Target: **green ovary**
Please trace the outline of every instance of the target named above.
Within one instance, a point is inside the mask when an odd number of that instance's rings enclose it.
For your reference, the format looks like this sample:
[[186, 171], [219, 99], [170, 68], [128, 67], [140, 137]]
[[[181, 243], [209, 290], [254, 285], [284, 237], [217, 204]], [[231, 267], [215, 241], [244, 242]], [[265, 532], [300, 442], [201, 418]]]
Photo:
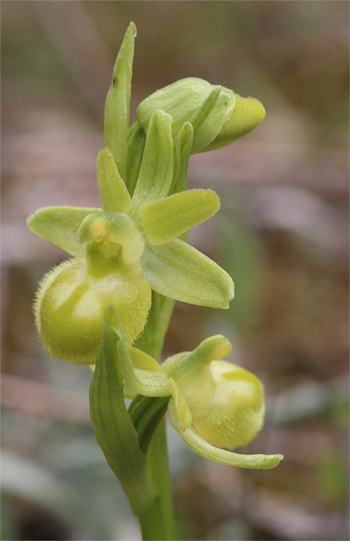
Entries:
[[[192, 423], [199, 435], [208, 442], [217, 447], [232, 450], [237, 447], [246, 445], [253, 439], [262, 427], [265, 410], [263, 387], [259, 379], [249, 372], [227, 361], [213, 361], [210, 366], [214, 389], [214, 395], [210, 406], [201, 411], [199, 406], [192, 408], [187, 396], [187, 401], [192, 412]], [[193, 395], [192, 400], [196, 400]]]
[[83, 259], [73, 259], [63, 263], [48, 273], [44, 278], [37, 293], [34, 308], [36, 323], [40, 337], [46, 350], [52, 358], [62, 358], [74, 364], [95, 364], [103, 332], [104, 311], [107, 305], [112, 303], [116, 306], [124, 327], [129, 345], [143, 329], [146, 322], [151, 302], [151, 289], [147, 282], [140, 277], [129, 277], [127, 273], [117, 268], [110, 272], [99, 277], [88, 272], [87, 261]]

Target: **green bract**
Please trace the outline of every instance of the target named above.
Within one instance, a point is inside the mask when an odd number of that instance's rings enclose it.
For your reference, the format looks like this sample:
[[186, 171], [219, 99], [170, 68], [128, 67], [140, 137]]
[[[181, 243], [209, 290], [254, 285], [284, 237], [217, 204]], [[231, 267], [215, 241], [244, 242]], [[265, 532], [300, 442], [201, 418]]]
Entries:
[[253, 130], [263, 119], [265, 115], [265, 109], [258, 100], [251, 98], [243, 98], [226, 88], [212, 85], [204, 80], [196, 78], [187, 78], [178, 81], [154, 93], [145, 99], [137, 108], [137, 116], [139, 125], [147, 132], [153, 112], [158, 109], [162, 109], [173, 117], [172, 131], [174, 139], [178, 136], [179, 131], [185, 122], [190, 122], [194, 129], [194, 136], [191, 154], [207, 151], [222, 147], [230, 143]]

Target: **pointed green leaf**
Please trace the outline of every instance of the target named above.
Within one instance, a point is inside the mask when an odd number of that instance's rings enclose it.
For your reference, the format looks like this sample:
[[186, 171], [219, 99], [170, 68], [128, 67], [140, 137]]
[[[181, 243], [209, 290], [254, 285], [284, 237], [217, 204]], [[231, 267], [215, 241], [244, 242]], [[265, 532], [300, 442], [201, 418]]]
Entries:
[[253, 454], [251, 455], [239, 454], [216, 447], [210, 444], [200, 437], [193, 427], [187, 428], [184, 432], [181, 428], [181, 424], [177, 416], [174, 400], [170, 400], [168, 408], [170, 420], [174, 428], [178, 431], [185, 442], [195, 453], [209, 460], [222, 464], [245, 468], [260, 469], [270, 469], [276, 467], [283, 458], [283, 455], [278, 454], [274, 455]]
[[131, 22], [126, 32], [114, 66], [111, 86], [108, 92], [105, 104], [105, 113], [104, 117], [105, 131], [105, 145], [111, 152], [118, 167], [121, 176], [124, 180], [126, 176], [127, 146], [127, 135], [129, 127], [129, 115], [131, 88], [132, 69], [134, 54], [134, 41], [137, 33], [135, 24]]
[[158, 110], [153, 113], [147, 134], [140, 174], [132, 199], [133, 207], [138, 208], [141, 204], [159, 199], [167, 196], [171, 186], [174, 168], [174, 158], [173, 143], [171, 131], [172, 117], [163, 111]]
[[220, 209], [220, 201], [218, 195], [212, 190], [194, 189], [171, 195], [164, 199], [145, 204], [140, 207], [138, 214], [145, 234], [148, 241], [153, 245], [163, 244], [177, 237], [191, 228], [205, 221], [214, 215]]
[[177, 239], [160, 246], [153, 246], [147, 242], [141, 257], [141, 264], [144, 277], [149, 283], [152, 289], [163, 295], [179, 301], [216, 308], [228, 308], [229, 302], [234, 297], [234, 286], [230, 276], [214, 262], [194, 248]]
[[126, 185], [131, 196], [133, 195], [140, 172], [146, 136], [144, 131], [137, 121], [129, 129], [127, 141], [128, 141], [127, 158], [127, 180]]
[[104, 332], [100, 350], [97, 360], [94, 374], [90, 388], [90, 411], [95, 437], [105, 456], [109, 465], [118, 478], [129, 500], [134, 512], [138, 515], [146, 510], [153, 500], [155, 496], [147, 468], [146, 458], [139, 445], [139, 436], [125, 407], [123, 391], [123, 378], [118, 362], [117, 346], [118, 338], [110, 326], [111, 319], [114, 318], [115, 308], [111, 304], [105, 310], [105, 319]]
[[92, 208], [85, 208], [65, 206], [52, 206], [40, 209], [28, 218], [27, 223], [28, 227], [35, 233], [72, 255], [76, 257], [81, 257], [85, 254], [85, 249], [83, 245], [79, 243], [78, 236], [78, 229], [83, 221], [89, 214], [102, 211], [100, 209]]
[[187, 174], [190, 156], [192, 149], [194, 134], [194, 130], [192, 124], [189, 122], [185, 122], [180, 130], [176, 140], [175, 148], [174, 171], [172, 185], [169, 193], [177, 192], [181, 192], [187, 189]]
[[131, 209], [131, 199], [124, 182], [120, 175], [112, 155], [108, 149], [104, 149], [98, 154], [97, 163], [97, 174], [99, 187], [103, 210], [105, 212], [123, 213], [128, 214]]

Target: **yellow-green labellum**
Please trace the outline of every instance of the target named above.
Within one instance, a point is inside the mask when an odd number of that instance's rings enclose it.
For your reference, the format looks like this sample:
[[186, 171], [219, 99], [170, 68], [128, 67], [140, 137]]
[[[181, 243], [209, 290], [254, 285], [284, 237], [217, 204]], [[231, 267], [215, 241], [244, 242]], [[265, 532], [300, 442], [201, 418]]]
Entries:
[[51, 271], [43, 278], [34, 303], [35, 320], [40, 337], [46, 350], [52, 358], [62, 358], [74, 364], [95, 364], [103, 332], [103, 315], [106, 306], [112, 303], [116, 306], [123, 324], [129, 345], [135, 339], [142, 330], [146, 322], [151, 302], [151, 289], [147, 282], [140, 277], [131, 277], [120, 268], [116, 268], [109, 272], [96, 277], [96, 273], [89, 272], [86, 259], [72, 259], [62, 263]]
[[[237, 447], [246, 445], [255, 437], [262, 427], [264, 418], [265, 408], [263, 386], [258, 378], [243, 368], [226, 361], [211, 361], [210, 368], [214, 389], [214, 396], [209, 408], [200, 411], [200, 407], [193, 408], [189, 405], [192, 412], [192, 422], [195, 429], [202, 438], [215, 446], [232, 450]], [[186, 395], [187, 403], [190, 399]]]

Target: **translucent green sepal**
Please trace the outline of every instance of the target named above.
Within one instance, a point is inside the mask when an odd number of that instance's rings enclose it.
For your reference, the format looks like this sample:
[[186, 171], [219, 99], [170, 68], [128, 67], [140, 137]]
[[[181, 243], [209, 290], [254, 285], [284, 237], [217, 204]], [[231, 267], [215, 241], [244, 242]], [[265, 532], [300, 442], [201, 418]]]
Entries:
[[79, 236], [78, 229], [83, 221], [89, 214], [102, 211], [100, 209], [92, 208], [75, 207], [65, 206], [52, 206], [41, 208], [28, 218], [27, 225], [33, 232], [57, 246], [73, 256], [78, 257], [84, 256], [85, 251], [84, 246], [79, 243]]
[[113, 212], [118, 213], [123, 213], [128, 214], [131, 209], [131, 198], [123, 180], [120, 175], [116, 165], [112, 154], [108, 149], [104, 149], [98, 154], [97, 163], [97, 172], [98, 182], [102, 203], [103, 211], [109, 213]]
[[221, 449], [210, 444], [198, 435], [194, 428], [190, 427], [183, 431], [178, 418], [174, 399], [169, 402], [168, 410], [170, 421], [174, 428], [178, 431], [185, 442], [195, 453], [209, 460], [219, 463], [232, 466], [255, 469], [270, 469], [276, 467], [283, 458], [283, 455], [278, 454], [274, 455], [268, 455], [258, 454], [250, 455], [240, 454]]
[[[125, 332], [117, 310], [110, 309], [110, 325], [118, 338], [117, 348], [118, 360], [122, 369], [124, 381], [124, 394], [129, 398], [134, 398], [137, 394], [153, 397], [162, 397], [171, 396], [171, 390], [167, 376], [162, 371], [154, 370], [135, 369], [132, 362], [127, 343]], [[149, 368], [154, 365], [150, 360], [148, 363]]]
[[127, 137], [129, 126], [129, 116], [131, 89], [132, 70], [134, 54], [134, 43], [137, 32], [135, 24], [131, 22], [126, 32], [114, 66], [111, 85], [106, 98], [105, 107], [104, 123], [105, 131], [105, 147], [110, 150], [118, 167], [121, 177], [126, 179], [127, 155]]
[[182, 126], [186, 121], [194, 125], [194, 138], [191, 154], [203, 151], [217, 136], [222, 126], [230, 117], [235, 106], [236, 97], [232, 91], [223, 87], [212, 85], [204, 80], [196, 78], [186, 78], [160, 89], [147, 98], [138, 106], [137, 117], [143, 129], [147, 132], [151, 116], [156, 109], [162, 109], [172, 116], [173, 120], [172, 131], [175, 140]]
[[167, 196], [172, 183], [174, 168], [174, 156], [172, 135], [171, 131], [172, 117], [163, 111], [158, 110], [153, 113], [147, 134], [140, 173], [132, 199], [133, 207], [138, 208], [141, 204], [153, 201]]
[[138, 213], [145, 236], [150, 243], [156, 245], [165, 243], [177, 237], [191, 228], [207, 220], [215, 214], [220, 209], [220, 201], [218, 195], [212, 190], [194, 189], [172, 195], [164, 199], [155, 201], [141, 206]]
[[207, 306], [215, 308], [228, 308], [229, 302], [234, 297], [234, 285], [230, 276], [214, 262], [194, 248], [179, 239], [175, 239], [163, 245], [156, 246], [146, 243], [145, 248], [141, 256], [141, 262], [143, 275], [153, 290], [167, 297], [180, 301], [202, 306]]
[[90, 411], [95, 437], [103, 452], [109, 465], [118, 478], [130, 502], [134, 512], [139, 515], [145, 511], [155, 499], [155, 495], [150, 477], [148, 473], [146, 457], [139, 445], [139, 436], [127, 410], [124, 402], [122, 370], [119, 364], [118, 351], [119, 337], [112, 328], [112, 324], [115, 317], [115, 308], [110, 304], [105, 311], [104, 330], [103, 337], [90, 389]]

